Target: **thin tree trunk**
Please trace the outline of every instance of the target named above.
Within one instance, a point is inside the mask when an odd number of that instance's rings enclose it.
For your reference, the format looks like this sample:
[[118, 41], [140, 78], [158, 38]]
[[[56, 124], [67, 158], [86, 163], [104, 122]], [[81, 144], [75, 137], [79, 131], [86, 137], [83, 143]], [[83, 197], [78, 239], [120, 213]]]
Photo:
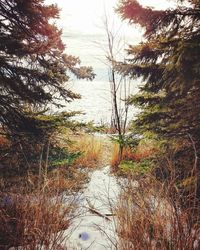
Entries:
[[48, 163], [49, 155], [50, 143], [50, 139], [48, 139], [47, 146], [46, 160], [45, 165], [45, 173], [44, 171], [45, 182], [47, 180], [48, 170]]

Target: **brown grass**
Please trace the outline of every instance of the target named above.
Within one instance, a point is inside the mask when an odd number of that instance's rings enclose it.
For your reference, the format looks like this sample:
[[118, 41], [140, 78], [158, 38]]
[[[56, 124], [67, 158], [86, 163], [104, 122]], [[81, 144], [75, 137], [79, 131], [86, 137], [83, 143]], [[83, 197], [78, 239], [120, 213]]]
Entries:
[[9, 247], [14, 247], [16, 250], [18, 246], [22, 246], [22, 249], [43, 249], [53, 249], [57, 249], [65, 241], [67, 237], [64, 232], [68, 228], [73, 217], [73, 213], [75, 206], [75, 201], [67, 201], [64, 196], [57, 195], [52, 198], [45, 192], [41, 192], [33, 193], [35, 194], [20, 196], [22, 195], [10, 194], [2, 194], [1, 197], [0, 222], [0, 246]]
[[116, 170], [118, 166], [119, 162], [119, 146], [118, 144], [114, 144], [112, 152], [111, 161], [111, 166], [113, 170]]
[[[137, 148], [132, 148], [128, 146], [125, 146], [123, 150], [122, 158], [121, 160], [131, 161], [135, 161], [137, 162], [141, 161], [141, 160], [152, 156], [155, 155], [156, 152], [158, 152], [158, 148], [153, 143], [149, 141], [150, 142], [144, 142], [138, 145]], [[115, 144], [113, 148], [112, 156], [111, 161], [111, 165], [113, 169], [117, 169], [119, 162], [119, 145], [117, 144]]]
[[49, 172], [46, 179], [43, 175], [40, 177], [36, 174], [32, 173], [22, 176], [12, 176], [7, 178], [3, 177], [0, 177], [0, 190], [6, 193], [8, 192], [13, 193], [19, 192], [17, 190], [19, 189], [21, 193], [30, 193], [34, 192], [38, 190], [42, 190], [52, 195], [61, 194], [64, 192], [73, 193], [79, 190], [88, 180], [88, 171], [83, 171], [80, 169], [73, 166], [66, 167], [59, 167]]
[[[115, 211], [116, 215], [117, 233], [119, 238], [118, 249], [122, 250], [157, 249], [163, 250], [174, 249], [186, 250], [191, 249], [199, 249], [200, 245], [200, 208], [197, 204], [191, 207], [183, 208], [181, 206], [181, 195], [175, 187], [173, 183], [167, 186], [167, 188], [152, 177], [145, 178], [135, 181], [133, 176], [130, 176], [128, 183], [126, 183], [120, 196], [118, 204]], [[176, 192], [176, 200], [172, 199], [170, 195], [171, 191]]]
[[103, 143], [101, 139], [95, 138], [94, 136], [85, 134], [83, 135], [79, 135], [76, 139], [75, 137], [75, 142], [70, 149], [71, 150], [76, 152], [77, 151], [81, 151], [82, 153], [82, 155], [76, 160], [74, 164], [77, 166], [86, 167], [96, 167], [98, 166], [102, 156]]
[[61, 193], [67, 191], [68, 193], [78, 191], [82, 186], [82, 185], [86, 183], [88, 179], [88, 172], [86, 171], [82, 171], [79, 169], [73, 167], [75, 166], [72, 166], [66, 169], [57, 169], [51, 173], [46, 181], [46, 186], [47, 190], [51, 190], [51, 192]]
[[[111, 165], [113, 169], [116, 169], [118, 167], [119, 161], [119, 145], [117, 144], [115, 144], [113, 148], [111, 161]], [[122, 160], [133, 160], [135, 155], [135, 154], [131, 148], [127, 147], [126, 147], [123, 149]]]

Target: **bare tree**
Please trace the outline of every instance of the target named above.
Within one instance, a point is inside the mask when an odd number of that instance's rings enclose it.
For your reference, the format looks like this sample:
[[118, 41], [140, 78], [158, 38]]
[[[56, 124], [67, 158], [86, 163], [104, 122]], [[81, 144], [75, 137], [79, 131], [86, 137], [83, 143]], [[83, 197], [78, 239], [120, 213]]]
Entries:
[[109, 24], [109, 20], [107, 14], [105, 14], [104, 24], [104, 28], [106, 33], [106, 50], [105, 48], [108, 69], [111, 94], [112, 111], [111, 120], [111, 126], [114, 127], [117, 132], [119, 147], [119, 153], [118, 164], [121, 161], [124, 147], [127, 129], [129, 105], [128, 104], [127, 99], [130, 94], [130, 79], [124, 76], [118, 74], [115, 68], [115, 63], [117, 60], [119, 55], [123, 54], [125, 47], [125, 43], [120, 36], [119, 32], [121, 27], [115, 31], [114, 22], [110, 28]]

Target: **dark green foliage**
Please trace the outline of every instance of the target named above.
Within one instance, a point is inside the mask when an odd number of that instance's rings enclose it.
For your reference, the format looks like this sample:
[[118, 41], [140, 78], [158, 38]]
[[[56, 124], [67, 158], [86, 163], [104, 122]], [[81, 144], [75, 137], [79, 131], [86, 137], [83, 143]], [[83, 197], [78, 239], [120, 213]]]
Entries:
[[123, 146], [124, 147], [129, 146], [133, 148], [136, 148], [137, 147], [139, 143], [141, 138], [140, 138], [137, 136], [132, 136], [132, 134], [127, 134], [122, 137], [116, 136], [118, 135], [111, 135], [110, 137], [111, 141], [115, 143]]
[[80, 152], [76, 152], [72, 153], [67, 150], [69, 149], [57, 147], [53, 146], [50, 150], [49, 155], [49, 165], [52, 167], [64, 166], [68, 166], [74, 162], [82, 153]]
[[38, 107], [40, 108], [49, 103], [58, 104], [58, 100], [63, 99], [67, 101], [80, 97], [66, 88], [66, 83], [69, 79], [70, 75], [73, 74], [80, 78], [92, 79], [94, 76], [90, 67], [80, 67], [80, 60], [77, 58], [64, 53], [65, 48], [61, 40], [61, 31], [53, 24], [52, 19], [59, 18], [59, 13], [58, 8], [54, 5], [46, 6], [43, 0], [2, 0], [0, 3], [0, 124], [13, 132], [19, 132], [25, 130], [34, 131], [34, 120], [26, 115], [27, 107]]
[[123, 18], [128, 18], [131, 23], [140, 24], [145, 30], [145, 36], [146, 40], [138, 46], [130, 46], [128, 53], [132, 57], [127, 64], [121, 64], [117, 65], [119, 71], [123, 74], [128, 75], [133, 78], [138, 77], [142, 77], [144, 83], [140, 88], [139, 94], [133, 97], [130, 101], [144, 110], [139, 116], [135, 124], [140, 131], [150, 130], [161, 136], [187, 136], [188, 133], [196, 140], [200, 138], [199, 124], [200, 118], [199, 110], [200, 96], [200, 61], [199, 57], [200, 53], [200, 31], [199, 27], [200, 21], [200, 9], [196, 7], [197, 1], [189, 7], [179, 7], [173, 10], [159, 11], [148, 8], [144, 8], [135, 1], [130, 0], [128, 1], [122, 1], [118, 11], [122, 14]]
[[194, 175], [199, 168], [198, 156], [200, 152], [200, 56], [200, 0], [182, 1], [177, 1], [177, 7], [173, 9], [163, 10], [156, 10], [141, 6], [136, 0], [121, 0], [118, 7], [118, 11], [124, 19], [128, 19], [130, 23], [139, 25], [145, 30], [143, 42], [136, 46], [130, 46], [128, 52], [130, 59], [125, 63], [117, 63], [116, 67], [119, 72], [132, 78], [139, 78], [143, 80], [139, 93], [134, 96], [129, 98], [129, 102], [140, 107], [141, 111], [134, 123], [134, 132], [142, 134], [152, 132], [157, 139], [166, 139], [170, 145], [173, 139], [177, 143], [175, 147], [180, 149], [176, 151], [173, 160], [175, 169], [179, 172], [180, 179], [184, 179], [189, 175]]

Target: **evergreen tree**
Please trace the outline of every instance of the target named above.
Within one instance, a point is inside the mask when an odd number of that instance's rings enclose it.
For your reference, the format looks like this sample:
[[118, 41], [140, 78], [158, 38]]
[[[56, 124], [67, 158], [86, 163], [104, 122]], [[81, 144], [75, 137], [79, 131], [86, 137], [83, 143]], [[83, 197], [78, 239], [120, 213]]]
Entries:
[[[121, 15], [123, 19], [128, 19], [131, 24], [139, 24], [144, 30], [144, 41], [136, 46], [130, 46], [128, 52], [130, 59], [125, 63], [118, 63], [116, 67], [121, 74], [128, 75], [132, 78], [141, 78], [143, 82], [137, 95], [131, 97], [129, 101], [141, 108], [141, 112], [134, 122], [135, 129], [140, 133], [152, 132], [157, 138], [174, 139], [184, 142], [187, 141], [186, 146], [181, 155], [181, 161], [186, 165], [181, 168], [184, 173], [184, 168], [190, 171], [199, 168], [199, 164], [196, 160], [200, 151], [200, 56], [200, 0], [174, 1], [178, 4], [176, 8], [164, 10], [156, 10], [148, 7], [144, 7], [134, 0], [121, 0], [118, 7], [118, 11]], [[185, 158], [189, 161], [184, 162]], [[190, 162], [190, 170], [189, 167], [188, 162]]]
[[200, 6], [199, 1], [190, 1], [190, 7], [179, 6], [175, 9], [171, 10], [164, 10], [160, 11], [142, 7], [137, 1], [130, 0], [122, 1], [118, 10], [124, 18], [128, 18], [131, 23], [140, 24], [145, 30], [145, 41], [137, 46], [130, 46], [128, 53], [132, 57], [127, 64], [118, 64], [118, 70], [122, 73], [134, 78], [137, 77], [142, 77], [144, 83], [140, 88], [140, 93], [132, 98], [133, 103], [139, 105], [143, 110], [137, 119], [136, 124], [139, 130], [143, 132], [150, 130], [163, 136], [184, 136], [189, 134], [198, 141], [200, 140], [200, 127], [199, 123], [200, 119], [199, 109], [200, 103], [200, 60], [199, 56], [200, 52]]
[[46, 6], [43, 0], [2, 0], [0, 3], [0, 124], [12, 132], [29, 128], [33, 129], [35, 120], [27, 115], [25, 107], [29, 106], [33, 107], [38, 106], [41, 108], [50, 103], [57, 105], [60, 98], [68, 101], [80, 97], [66, 88], [66, 84], [71, 74], [75, 75], [79, 78], [93, 79], [94, 75], [90, 67], [80, 67], [80, 59], [64, 53], [65, 47], [61, 40], [61, 32], [51, 20], [59, 17], [59, 12], [56, 5], [52, 5]]

